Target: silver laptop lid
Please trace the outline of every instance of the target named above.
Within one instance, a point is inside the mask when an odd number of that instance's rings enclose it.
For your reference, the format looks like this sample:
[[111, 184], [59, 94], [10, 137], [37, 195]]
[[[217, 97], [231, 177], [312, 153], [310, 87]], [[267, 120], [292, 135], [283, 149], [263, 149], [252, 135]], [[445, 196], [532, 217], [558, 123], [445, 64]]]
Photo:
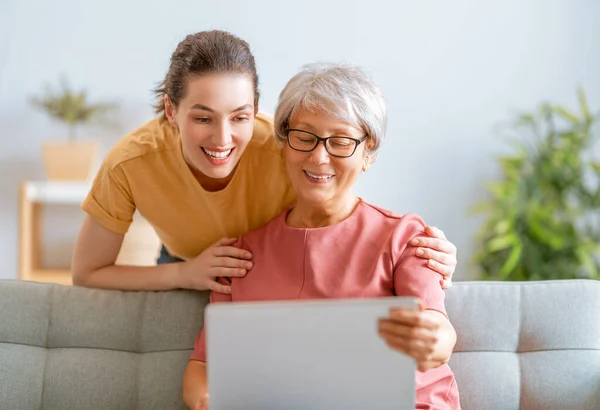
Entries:
[[261, 410], [376, 409], [413, 410], [415, 403], [415, 377], [416, 365], [413, 359], [390, 349], [379, 336], [377, 330], [378, 319], [387, 315], [391, 306], [418, 308], [417, 299], [393, 297], [372, 299], [333, 299], [312, 301], [256, 302], [210, 304], [205, 311], [207, 358], [211, 410]]

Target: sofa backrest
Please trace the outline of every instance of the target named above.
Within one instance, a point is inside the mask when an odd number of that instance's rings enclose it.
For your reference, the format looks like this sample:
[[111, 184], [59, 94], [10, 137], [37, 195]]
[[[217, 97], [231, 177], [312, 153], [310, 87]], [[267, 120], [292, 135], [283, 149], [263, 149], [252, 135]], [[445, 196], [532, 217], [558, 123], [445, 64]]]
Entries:
[[186, 409], [181, 399], [182, 378], [195, 338], [203, 323], [202, 309], [209, 299], [206, 292], [120, 292], [27, 282], [0, 281], [0, 409], [20, 410], [113, 409]]
[[463, 409], [550, 410], [583, 409], [600, 410], [600, 281], [580, 280], [532, 282], [468, 282], [458, 283], [448, 291], [446, 301], [447, 310], [458, 335], [457, 344], [449, 365], [456, 375]]
[[[0, 409], [22, 410], [87, 409], [185, 409], [181, 397], [182, 378], [195, 338], [203, 323], [203, 308], [209, 299], [206, 292], [175, 291], [165, 292], [120, 292], [17, 281], [0, 281]], [[446, 306], [460, 337], [450, 364], [457, 377], [463, 409], [600, 409], [600, 282], [582, 280], [526, 283], [460, 282], [447, 292]]]

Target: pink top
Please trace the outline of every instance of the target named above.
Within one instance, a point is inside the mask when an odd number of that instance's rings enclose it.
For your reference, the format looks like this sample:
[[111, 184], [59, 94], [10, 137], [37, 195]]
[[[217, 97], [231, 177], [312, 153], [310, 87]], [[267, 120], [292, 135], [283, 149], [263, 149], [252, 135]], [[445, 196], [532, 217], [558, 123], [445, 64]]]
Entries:
[[[211, 302], [225, 302], [333, 298], [359, 298], [401, 296], [412, 296], [420, 298], [424, 308], [436, 310], [446, 315], [444, 300], [445, 294], [440, 285], [441, 275], [427, 267], [427, 261], [415, 255], [416, 248], [408, 245], [409, 241], [416, 236], [423, 235], [425, 225], [420, 217], [410, 214], [402, 216], [366, 203], [361, 200], [351, 215], [341, 222], [328, 227], [309, 229], [289, 227], [286, 223], [287, 211], [275, 218], [263, 227], [241, 236], [236, 246], [252, 252], [253, 267], [244, 278], [231, 278], [231, 295], [211, 292]], [[454, 376], [448, 364], [426, 372], [417, 372], [417, 409], [460, 409], [458, 390]], [[205, 328], [196, 339], [192, 360], [206, 361], [205, 340]]]

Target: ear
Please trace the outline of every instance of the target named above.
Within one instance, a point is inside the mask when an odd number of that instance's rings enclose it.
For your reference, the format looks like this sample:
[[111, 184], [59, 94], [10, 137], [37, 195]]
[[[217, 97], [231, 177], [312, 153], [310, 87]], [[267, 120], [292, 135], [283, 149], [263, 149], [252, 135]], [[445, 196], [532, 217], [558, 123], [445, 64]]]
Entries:
[[363, 172], [366, 172], [370, 166], [374, 163], [376, 156], [376, 154], [366, 154], [363, 159], [363, 163], [362, 168]]
[[175, 119], [175, 109], [168, 95], [164, 94], [163, 98], [165, 115], [171, 124], [175, 126], [177, 125]]

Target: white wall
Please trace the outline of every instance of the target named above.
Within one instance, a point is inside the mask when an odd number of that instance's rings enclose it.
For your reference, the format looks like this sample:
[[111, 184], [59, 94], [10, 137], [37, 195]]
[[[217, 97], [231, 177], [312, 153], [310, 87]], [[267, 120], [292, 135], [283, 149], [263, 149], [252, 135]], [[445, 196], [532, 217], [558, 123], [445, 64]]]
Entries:
[[[359, 183], [359, 194], [377, 204], [401, 212], [417, 212], [429, 223], [440, 226], [460, 249], [457, 279], [474, 278], [475, 272], [470, 265], [478, 219], [468, 215], [468, 206], [484, 197], [482, 182], [497, 175], [493, 156], [505, 146], [495, 127], [516, 110], [530, 109], [546, 98], [572, 106], [575, 102], [574, 88], [579, 84], [586, 88], [591, 105], [600, 109], [600, 4], [597, 0], [411, 1], [314, 1], [283, 2], [271, 0], [213, 2], [193, 0], [161, 1], [155, 0], [84, 2], [72, 0], [1, 0], [0, 5], [0, 236], [1, 277], [16, 277], [17, 255], [17, 188], [20, 180], [44, 178], [40, 152], [41, 141], [62, 136], [66, 130], [29, 106], [26, 97], [39, 91], [45, 82], [54, 82], [60, 73], [66, 73], [76, 87], [87, 87], [93, 99], [117, 99], [122, 105], [122, 126], [120, 134], [90, 130], [87, 135], [104, 137], [105, 145], [110, 145], [123, 133], [151, 117], [150, 90], [164, 75], [171, 52], [186, 33], [213, 28], [228, 29], [250, 42], [258, 62], [262, 94], [261, 109], [273, 113], [278, 92], [303, 63], [315, 60], [349, 60], [362, 64], [374, 74], [386, 96], [390, 114], [387, 140], [377, 163]], [[80, 216], [77, 210], [54, 212], [64, 221], [49, 227], [48, 240], [73, 234]]]

